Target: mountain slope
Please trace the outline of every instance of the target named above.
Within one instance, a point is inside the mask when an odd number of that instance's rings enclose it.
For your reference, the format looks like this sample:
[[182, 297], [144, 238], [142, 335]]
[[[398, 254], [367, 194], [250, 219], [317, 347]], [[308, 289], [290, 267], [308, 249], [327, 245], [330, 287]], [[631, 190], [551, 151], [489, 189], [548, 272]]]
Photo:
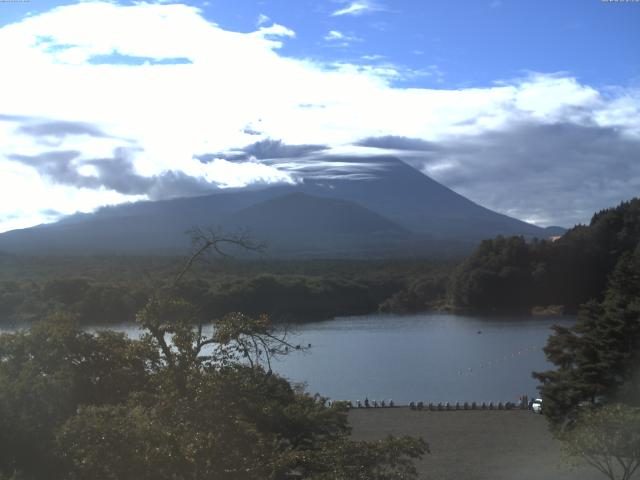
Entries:
[[382, 157], [355, 159], [351, 157], [331, 159], [335, 163], [358, 162], [371, 165], [372, 175], [368, 179], [357, 181], [351, 180], [348, 175], [337, 176], [329, 181], [311, 179], [305, 182], [303, 191], [311, 194], [351, 200], [384, 216], [411, 230], [445, 238], [453, 238], [475, 242], [497, 234], [547, 237], [544, 229], [490, 210], [471, 201], [425, 175], [421, 172], [394, 157]]
[[419, 243], [419, 236], [392, 222], [378, 214], [349, 201], [313, 196], [300, 192], [294, 192], [266, 200], [239, 211], [222, 222], [227, 228], [248, 228], [252, 237], [261, 239], [267, 242], [271, 253], [284, 254], [288, 252], [306, 253], [310, 255], [330, 251], [340, 255], [373, 252], [381, 253], [392, 249]]
[[482, 239], [502, 234], [545, 238], [550, 235], [543, 229], [489, 210], [472, 202], [393, 157], [324, 157], [304, 172], [305, 180], [297, 184], [221, 191], [205, 196], [133, 203], [103, 208], [92, 214], [73, 215], [53, 224], [0, 234], [0, 249], [9, 252], [54, 253], [154, 253], [183, 251], [189, 244], [184, 232], [194, 226], [218, 225], [228, 229], [242, 228], [251, 231], [257, 239], [266, 240], [278, 255], [304, 255], [308, 253], [324, 256], [349, 255], [418, 255], [468, 252]]
[[337, 199], [317, 197], [299, 192], [294, 192], [258, 203], [239, 211], [223, 223], [240, 227], [250, 224], [257, 233], [269, 235], [324, 235], [328, 233], [350, 235], [362, 235], [386, 232], [407, 233], [406, 229], [365, 208], [360, 206], [353, 202]]

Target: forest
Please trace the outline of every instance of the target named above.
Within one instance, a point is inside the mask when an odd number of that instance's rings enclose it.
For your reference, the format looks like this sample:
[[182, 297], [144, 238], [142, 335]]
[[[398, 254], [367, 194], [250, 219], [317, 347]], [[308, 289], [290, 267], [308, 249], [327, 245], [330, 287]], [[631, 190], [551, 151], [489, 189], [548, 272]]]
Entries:
[[521, 237], [500, 237], [483, 241], [473, 254], [456, 267], [450, 278], [447, 294], [448, 304], [461, 311], [478, 312], [530, 312], [536, 307], [558, 306], [566, 313], [577, 313], [580, 306], [591, 299], [602, 300], [605, 294], [607, 283], [616, 266], [625, 255], [632, 254], [640, 241], [640, 199], [635, 198], [616, 207], [603, 210], [593, 215], [589, 226], [577, 225], [558, 239], [526, 241]]
[[[356, 315], [382, 311], [426, 310], [427, 304], [398, 304], [398, 295], [405, 299], [404, 290], [413, 291], [415, 284], [422, 285], [419, 298], [442, 298], [453, 263], [430, 260], [368, 261], [346, 260], [309, 260], [305, 261], [220, 259], [213, 259], [195, 265], [193, 273], [180, 284], [181, 295], [199, 304], [211, 318], [239, 310], [252, 315], [267, 314], [276, 322], [299, 322], [329, 318], [341, 315]], [[132, 322], [153, 289], [170, 284], [185, 261], [184, 257], [56, 257], [6, 256], [0, 256], [0, 324], [19, 324], [42, 317], [48, 312], [59, 309], [73, 313], [81, 324], [90, 325]]]
[[[640, 199], [634, 199], [595, 214], [589, 225], [578, 225], [559, 238], [526, 240], [522, 237], [498, 237], [483, 241], [471, 255], [465, 259], [329, 260], [278, 260], [257, 256], [251, 259], [215, 258], [195, 266], [193, 274], [181, 284], [181, 295], [201, 305], [211, 318], [236, 310], [252, 315], [267, 314], [276, 322], [301, 322], [341, 316], [382, 312], [407, 313], [442, 310], [470, 313], [522, 313], [541, 312], [576, 314], [582, 304], [590, 300], [603, 298], [609, 277], [622, 256], [633, 251], [640, 240]], [[154, 288], [170, 284], [185, 257], [139, 256], [23, 256], [0, 254], [0, 323], [17, 324], [28, 322], [56, 309], [73, 312], [82, 324], [109, 324], [131, 322]]]

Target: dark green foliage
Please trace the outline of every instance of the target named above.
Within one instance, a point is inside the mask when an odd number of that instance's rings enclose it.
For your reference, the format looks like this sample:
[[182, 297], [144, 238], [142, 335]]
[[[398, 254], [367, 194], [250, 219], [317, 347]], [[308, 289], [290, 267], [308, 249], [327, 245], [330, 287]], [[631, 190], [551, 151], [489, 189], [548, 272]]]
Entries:
[[[266, 313], [275, 321], [296, 322], [375, 312], [381, 303], [397, 294], [386, 306], [384, 310], [403, 311], [425, 310], [440, 296], [451, 264], [422, 261], [230, 261], [223, 263], [218, 261], [194, 266], [198, 276], [188, 276], [175, 288], [179, 296], [199, 306], [208, 318], [218, 317], [234, 311], [242, 311], [254, 315]], [[0, 259], [0, 323], [19, 323], [39, 318], [56, 309], [72, 312], [83, 325], [111, 324], [134, 321], [136, 313], [155, 289], [172, 284], [179, 261], [160, 257], [131, 257], [128, 264], [120, 257], [55, 258], [19, 257], [19, 259]], [[405, 290], [409, 296], [409, 308], [402, 301]], [[68, 276], [73, 270], [83, 272], [84, 276]], [[135, 276], [136, 271], [148, 272], [140, 278]]]
[[81, 323], [93, 325], [133, 321], [136, 312], [144, 303], [147, 295], [143, 289], [123, 283], [100, 283], [81, 278], [60, 277], [60, 278], [38, 282], [30, 281], [8, 281], [0, 282], [0, 323], [19, 323], [42, 317], [50, 312], [61, 309], [73, 314]]
[[421, 439], [391, 438], [381, 443], [351, 442], [344, 404], [326, 407], [322, 398], [310, 397], [270, 371], [268, 358], [283, 352], [288, 345], [275, 336], [266, 317], [253, 318], [242, 314], [228, 315], [217, 321], [214, 335], [207, 338], [197, 326], [200, 309], [165, 289], [151, 298], [137, 319], [147, 333], [138, 341], [113, 332], [88, 333], [78, 329], [69, 317], [59, 315], [35, 326], [29, 331], [0, 335], [0, 478], [39, 480], [229, 479], [354, 478], [405, 479], [416, 478], [411, 460], [421, 456], [427, 447]]
[[39, 478], [56, 478], [58, 472], [64, 471], [64, 462], [53, 450], [55, 432], [75, 413], [78, 406], [85, 404], [105, 405], [124, 401], [132, 391], [145, 388], [149, 380], [147, 370], [158, 354], [141, 343], [128, 340], [122, 334], [107, 332], [92, 335], [78, 330], [68, 318], [58, 315], [49, 322], [35, 325], [31, 331], [1, 335], [0, 341], [0, 472], [11, 474], [13, 470], [23, 471], [28, 477]]
[[601, 211], [594, 215], [589, 226], [578, 226], [570, 230], [555, 242], [545, 240], [526, 242], [522, 237], [498, 238], [483, 241], [476, 251], [456, 269], [452, 276], [448, 294], [450, 304], [457, 309], [475, 311], [519, 311], [528, 312], [536, 306], [563, 305], [568, 312], [576, 312], [580, 305], [592, 299], [601, 300], [605, 291], [608, 277], [623, 254], [631, 252], [640, 241], [640, 199], [633, 199], [614, 208]]
[[545, 412], [553, 424], [560, 427], [572, 421], [580, 405], [616, 401], [640, 406], [640, 243], [633, 253], [623, 254], [611, 275], [604, 299], [600, 302], [591, 301], [582, 308], [577, 322], [572, 328], [556, 327], [545, 349], [548, 358], [558, 370], [533, 374], [542, 382], [541, 392], [545, 402]]
[[157, 417], [155, 411], [135, 405], [122, 405], [86, 406], [80, 408], [75, 415], [71, 416], [58, 431], [57, 445], [60, 450], [60, 456], [68, 462], [67, 468], [71, 471], [70, 478], [115, 479], [136, 479], [147, 480], [171, 478], [172, 434]]
[[436, 271], [428, 275], [423, 275], [410, 282], [406, 288], [396, 293], [379, 305], [379, 310], [383, 312], [408, 313], [422, 312], [443, 306], [445, 302], [445, 297], [447, 286], [449, 279], [448, 275], [441, 272]]
[[291, 276], [277, 276], [265, 274], [248, 279], [221, 284], [212, 292], [207, 304], [207, 309], [216, 316], [231, 311], [243, 310], [250, 314], [268, 313], [275, 318], [286, 318], [292, 321], [326, 318], [342, 313], [359, 314], [375, 311], [380, 299], [373, 296], [367, 284], [363, 282]]
[[494, 309], [496, 305], [508, 309], [516, 309], [525, 302], [530, 292], [533, 281], [531, 269], [532, 263], [531, 249], [522, 237], [499, 238], [483, 241], [474, 254], [457, 269], [451, 280], [450, 297], [451, 302], [458, 307], [484, 311]]

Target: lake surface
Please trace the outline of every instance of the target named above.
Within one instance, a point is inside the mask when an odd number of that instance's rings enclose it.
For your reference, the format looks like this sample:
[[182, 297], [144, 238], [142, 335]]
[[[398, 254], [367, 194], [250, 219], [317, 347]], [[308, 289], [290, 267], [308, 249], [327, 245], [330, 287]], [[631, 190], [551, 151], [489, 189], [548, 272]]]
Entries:
[[[550, 369], [542, 350], [554, 324], [569, 325], [574, 321], [565, 317], [471, 317], [446, 314], [421, 314], [417, 315], [372, 315], [340, 318], [294, 326], [289, 333], [291, 343], [313, 346], [306, 352], [295, 351], [275, 361], [274, 370], [294, 382], [306, 382], [308, 391], [339, 400], [391, 399], [402, 405], [412, 401], [439, 402], [481, 402], [516, 401], [520, 395], [536, 395], [537, 381], [531, 377], [531, 372]], [[139, 334], [134, 325], [121, 325], [113, 328], [134, 337]]]
[[484, 318], [439, 314], [422, 314], [409, 316], [379, 315], [340, 318], [305, 325], [296, 330], [295, 339], [300, 343], [313, 345], [309, 352], [292, 354], [278, 362], [274, 369], [293, 381], [307, 381], [310, 393], [318, 392], [334, 399], [392, 399], [399, 404], [414, 401], [451, 402], [516, 401], [521, 394], [536, 395], [538, 382], [531, 377], [531, 372], [549, 369], [551, 365], [546, 361], [543, 350], [553, 324], [570, 325], [574, 320], [563, 318], [544, 318], [518, 317]]

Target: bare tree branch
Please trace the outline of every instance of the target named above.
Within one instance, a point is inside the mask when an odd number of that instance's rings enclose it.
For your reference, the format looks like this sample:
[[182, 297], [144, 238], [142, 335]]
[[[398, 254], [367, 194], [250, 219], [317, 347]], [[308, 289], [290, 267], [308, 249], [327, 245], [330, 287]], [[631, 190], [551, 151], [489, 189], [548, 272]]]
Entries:
[[231, 256], [223, 250], [222, 245], [232, 245], [251, 252], [262, 253], [265, 248], [265, 244], [257, 242], [251, 239], [247, 233], [225, 234], [219, 229], [195, 227], [187, 232], [191, 237], [193, 246], [193, 250], [186, 262], [183, 268], [175, 278], [174, 284], [178, 284], [182, 279], [191, 269], [195, 261], [205, 254], [208, 250], [212, 249], [223, 258]]

